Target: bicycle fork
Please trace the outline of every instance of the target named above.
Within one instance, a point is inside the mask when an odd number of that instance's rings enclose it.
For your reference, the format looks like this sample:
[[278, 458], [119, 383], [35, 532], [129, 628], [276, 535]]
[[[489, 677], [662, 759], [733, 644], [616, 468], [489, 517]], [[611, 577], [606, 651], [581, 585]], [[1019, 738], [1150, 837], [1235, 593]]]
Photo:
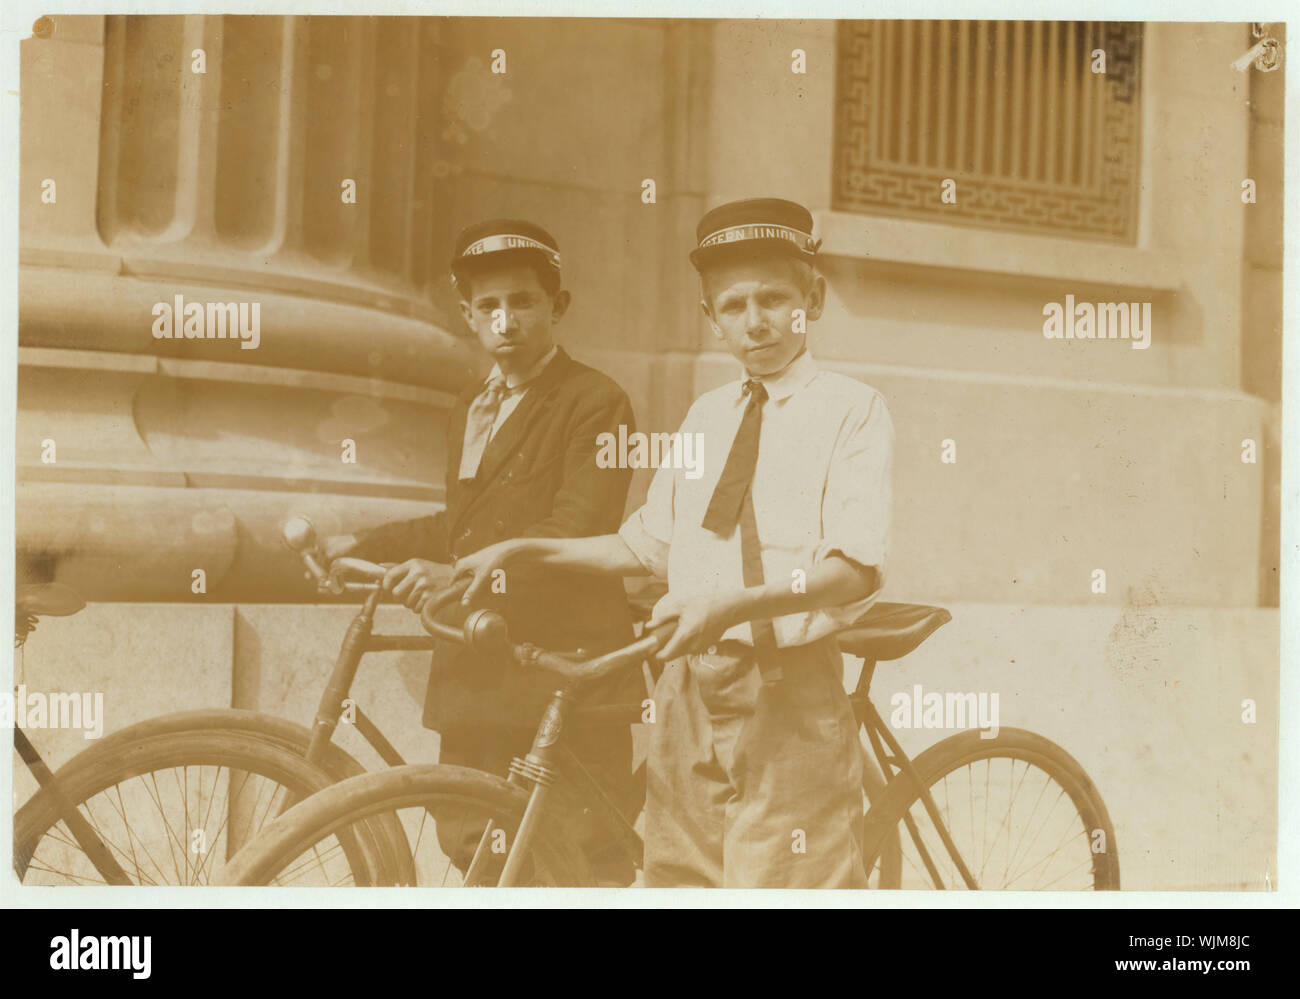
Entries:
[[[131, 885], [132, 882], [88, 820], [78, 810], [75, 804], [68, 799], [47, 765], [21, 729], [14, 727], [14, 744], [21, 758], [42, 789], [51, 796], [61, 817], [75, 840], [108, 885]], [[23, 857], [21, 866], [15, 852], [15, 869], [21, 879], [27, 863], [31, 860], [30, 856]]]
[[[508, 782], [519, 786], [531, 784], [531, 792], [513, 843], [509, 844], [503, 869], [497, 881], [497, 887], [510, 887], [516, 885], [528, 855], [528, 847], [544, 814], [547, 801], [557, 776], [554, 766], [557, 745], [572, 697], [562, 689], [556, 690], [543, 715], [529, 752], [525, 758], [515, 757], [510, 764]], [[489, 818], [465, 876], [465, 885], [474, 885], [482, 875], [492, 853], [492, 842], [498, 831]]]
[[[381, 591], [375, 590], [368, 595], [361, 609], [351, 622], [343, 640], [333, 669], [318, 704], [304, 758], [309, 763], [322, 765], [338, 723], [344, 701], [348, 696], [371, 635], [375, 610], [382, 595]], [[275, 814], [277, 818], [302, 799], [299, 795], [287, 791]]]

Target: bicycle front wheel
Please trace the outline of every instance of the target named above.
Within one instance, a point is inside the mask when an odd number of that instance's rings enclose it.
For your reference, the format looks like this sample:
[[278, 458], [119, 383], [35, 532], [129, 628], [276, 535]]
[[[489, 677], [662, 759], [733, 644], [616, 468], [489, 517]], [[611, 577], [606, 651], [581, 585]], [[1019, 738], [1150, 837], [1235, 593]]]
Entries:
[[913, 767], [934, 803], [934, 815], [926, 806], [915, 781], [900, 773], [866, 817], [865, 850], [873, 858], [892, 842], [900, 844], [902, 865], [899, 887], [904, 889], [969, 888], [968, 875], [977, 888], [1017, 890], [1118, 890], [1119, 864], [1114, 831], [1104, 801], [1082, 767], [1064, 749], [1039, 735], [1019, 729], [1003, 728], [997, 737], [985, 740], [977, 730], [961, 733], [932, 746], [913, 760]]
[[[280, 812], [287, 799], [305, 797], [335, 782], [337, 776], [307, 762], [296, 749], [253, 728], [179, 728], [191, 720], [179, 715], [176, 721], [146, 722], [83, 752], [57, 771], [51, 786], [39, 790], [14, 816], [14, 868], [22, 883], [39, 885], [90, 884], [191, 885], [208, 883], [213, 871]], [[403, 868], [390, 829], [374, 826], [356, 829], [341, 845], [344, 862], [363, 880], [373, 871]], [[75, 808], [81, 833], [70, 827], [65, 809]], [[82, 838], [88, 830], [94, 845], [88, 849]]]
[[[515, 842], [515, 835], [528, 801], [528, 791], [491, 774], [452, 765], [411, 765], [358, 776], [334, 785], [297, 804], [271, 824], [237, 854], [219, 877], [220, 883], [240, 885], [337, 886], [368, 884], [409, 884], [383, 870], [371, 881], [361, 881], [347, 863], [342, 844], [364, 823], [396, 817], [404, 829], [415, 869], [414, 885], [462, 887], [472, 858], [483, 843], [477, 884], [493, 884]], [[541, 886], [574, 886], [593, 884], [585, 860], [570, 844], [555, 821], [539, 825], [525, 848], [523, 883]]]

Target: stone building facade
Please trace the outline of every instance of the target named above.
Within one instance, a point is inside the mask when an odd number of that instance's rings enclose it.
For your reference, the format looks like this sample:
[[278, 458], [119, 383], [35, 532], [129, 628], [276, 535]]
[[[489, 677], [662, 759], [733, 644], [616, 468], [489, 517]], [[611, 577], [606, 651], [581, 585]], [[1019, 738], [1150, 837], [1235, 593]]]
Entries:
[[[755, 22], [60, 15], [23, 43], [16, 542], [19, 579], [68, 581], [92, 602], [87, 612], [32, 637], [30, 682], [106, 691], [110, 729], [165, 711], [232, 703], [307, 719], [350, 611], [318, 603], [276, 535], [287, 515], [305, 513], [326, 533], [426, 511], [441, 499], [443, 425], [453, 393], [485, 365], [463, 331], [445, 269], [455, 231], [486, 214], [534, 217], [558, 236], [575, 305], [559, 329], [565, 348], [623, 383], [645, 428], [671, 431], [694, 395], [735, 376], [699, 315], [695, 278], [685, 259], [699, 214], [724, 199], [770, 193], [806, 202], [816, 213], [831, 301], [810, 339], [818, 359], [881, 390], [897, 425], [894, 541], [887, 598], [948, 605], [955, 620], [910, 658], [878, 671], [880, 701], [910, 687], [1001, 691], [1002, 724], [1033, 728], [1066, 745], [1095, 777], [1112, 809], [1127, 887], [1264, 887], [1273, 882], [1277, 734], [1282, 72], [1237, 74], [1228, 65], [1252, 40], [1244, 24], [1049, 25], [898, 23], [868, 35], [833, 21]], [[361, 676], [368, 708], [411, 759], [432, 759], [437, 738], [418, 728], [422, 657], [391, 653]], [[1046, 340], [1042, 308], [1069, 295], [1092, 302], [1150, 302], [1152, 342]], [[260, 304], [260, 341], [154, 338], [152, 309], [181, 300]], [[1097, 162], [1123, 177], [1109, 231], [1039, 224], [1015, 192], [1034, 189], [1060, 208], [1099, 189]], [[886, 170], [937, 181], [953, 163], [957, 199], [950, 217], [887, 190], [864, 209], [856, 194]], [[1098, 97], [1072, 52], [1088, 38], [1121, 59], [1126, 82]], [[970, 124], [969, 162], [926, 143], [972, 106], [997, 110]], [[856, 148], [861, 105], [903, 123]], [[1003, 115], [1039, 72], [1046, 104]], [[967, 73], [954, 75], [942, 52], [973, 53]], [[1009, 197], [977, 212], [997, 179]], [[1098, 132], [1068, 125], [1094, 106]], [[905, 747], [920, 748], [934, 733], [900, 732]], [[395, 608], [384, 621], [406, 631], [415, 621]], [[79, 748], [52, 733], [55, 759]], [[1257, 203], [1242, 203], [1243, 179], [1257, 182]], [[1245, 439], [1258, 442], [1258, 462], [1240, 460]], [[1242, 723], [1242, 700], [1256, 703], [1257, 721]], [[357, 462], [340, 461], [342, 441], [354, 442]]]

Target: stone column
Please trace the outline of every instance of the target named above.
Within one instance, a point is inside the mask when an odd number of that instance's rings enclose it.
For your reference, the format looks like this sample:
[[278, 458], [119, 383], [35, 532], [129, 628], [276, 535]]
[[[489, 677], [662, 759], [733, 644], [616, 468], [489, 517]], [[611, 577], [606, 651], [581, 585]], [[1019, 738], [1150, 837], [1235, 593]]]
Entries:
[[[22, 116], [17, 535], [20, 578], [65, 580], [92, 600], [189, 600], [193, 569], [206, 571], [206, 600], [303, 600], [295, 563], [278, 545], [277, 525], [292, 512], [312, 515], [323, 533], [431, 511], [441, 498], [444, 419], [452, 397], [477, 364], [469, 344], [440, 326], [432, 292], [445, 273], [446, 247], [432, 245], [439, 179], [439, 24], [435, 19], [181, 16], [56, 16], [22, 46]], [[171, 340], [154, 337], [155, 306], [173, 306], [180, 303], [244, 303], [260, 315], [259, 340], [184, 338], [179, 314]], [[356, 463], [343, 462], [343, 441], [355, 442]]]

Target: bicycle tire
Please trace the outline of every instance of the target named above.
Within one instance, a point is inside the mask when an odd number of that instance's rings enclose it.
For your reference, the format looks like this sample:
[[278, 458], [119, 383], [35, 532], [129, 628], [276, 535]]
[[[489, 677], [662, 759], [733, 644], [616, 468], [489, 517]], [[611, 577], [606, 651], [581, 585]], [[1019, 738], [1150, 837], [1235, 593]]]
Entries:
[[[183, 875], [175, 850], [186, 853], [191, 833], [189, 767], [217, 767], [212, 789], [215, 796], [222, 770], [229, 771], [228, 788], [236, 773], [262, 778], [295, 795], [306, 796], [337, 782], [333, 773], [307, 762], [286, 725], [259, 726], [253, 712], [231, 722], [245, 726], [238, 730], [219, 727], [220, 712], [204, 713], [204, 728], [190, 727], [197, 719], [178, 716], [155, 719], [125, 729], [78, 754], [53, 775], [58, 790], [89, 820], [120, 864], [127, 860], [134, 869], [133, 883], [158, 883], [155, 874], [169, 884], [168, 873], [143, 838], [133, 834], [121, 786], [138, 778], [152, 778], [154, 795], [143, 780], [144, 796], [154, 803], [163, 826], [159, 857], [165, 845], [177, 883], [189, 884], [206, 872], [207, 822], [214, 819], [212, 803], [203, 814], [204, 860], [192, 866], [186, 854]], [[39, 789], [14, 817], [14, 868], [21, 881], [32, 881], [31, 874], [62, 875], [72, 884], [94, 883], [95, 877], [49, 866], [34, 862], [44, 843], [66, 858], [87, 859], [62, 825], [59, 801], [51, 788]], [[347, 860], [361, 872], [400, 866], [400, 854], [394, 852], [391, 831], [377, 824], [362, 829], [346, 846]], [[186, 775], [181, 797], [185, 812], [184, 838], [176, 836], [171, 819], [165, 816], [157, 775], [180, 770]], [[126, 835], [115, 843], [104, 827], [104, 818], [121, 823]], [[218, 810], [213, 846], [219, 846], [226, 822]], [[340, 756], [331, 753], [331, 767], [341, 767]], [[142, 855], [154, 868], [148, 874], [142, 867]], [[95, 815], [91, 802], [99, 800], [101, 817]], [[204, 782], [201, 771], [196, 789], [201, 796]], [[201, 816], [198, 801], [193, 818]], [[246, 777], [235, 793], [247, 786]], [[136, 792], [132, 801], [145, 800]]]
[[[344, 827], [407, 807], [431, 811], [451, 804], [468, 805], [485, 814], [512, 839], [529, 798], [528, 790], [494, 775], [459, 766], [432, 764], [400, 767], [364, 774], [331, 786], [300, 802], [265, 828], [234, 857], [219, 876], [221, 884], [264, 885], [272, 883], [299, 858]], [[584, 857], [561, 837], [542, 829], [530, 856], [539, 878], [547, 883], [564, 887], [594, 884]], [[392, 884], [389, 879], [371, 883]]]
[[[985, 740], [977, 729], [955, 735], [925, 750], [911, 762], [920, 780], [939, 804], [935, 790], [951, 774], [984, 760], [1008, 760], [1014, 782], [1015, 760], [1034, 768], [1043, 772], [1073, 804], [1084, 839], [1088, 842], [1093, 890], [1119, 890], [1120, 872], [1115, 832], [1102, 797], [1082, 766], [1062, 747], [1041, 736], [1025, 730], [1003, 727], [996, 738]], [[916, 783], [901, 773], [889, 784], [878, 806], [873, 806], [864, 823], [864, 853], [873, 859], [892, 832], [906, 845], [911, 837], [904, 823], [904, 815], [923, 815], [923, 807]], [[945, 849], [936, 838], [937, 850]], [[1021, 777], [1016, 793], [1027, 777]]]
[[[254, 734], [264, 739], [293, 749], [304, 758], [311, 736], [310, 730], [302, 725], [274, 715], [244, 709], [218, 708], [178, 712], [146, 719], [109, 734], [97, 740], [69, 763], [96, 750], [114, 752], [113, 747], [127, 747], [143, 739], [176, 732], [225, 730]], [[365, 768], [352, 756], [335, 743], [328, 743], [317, 766], [337, 781], [365, 772]]]

